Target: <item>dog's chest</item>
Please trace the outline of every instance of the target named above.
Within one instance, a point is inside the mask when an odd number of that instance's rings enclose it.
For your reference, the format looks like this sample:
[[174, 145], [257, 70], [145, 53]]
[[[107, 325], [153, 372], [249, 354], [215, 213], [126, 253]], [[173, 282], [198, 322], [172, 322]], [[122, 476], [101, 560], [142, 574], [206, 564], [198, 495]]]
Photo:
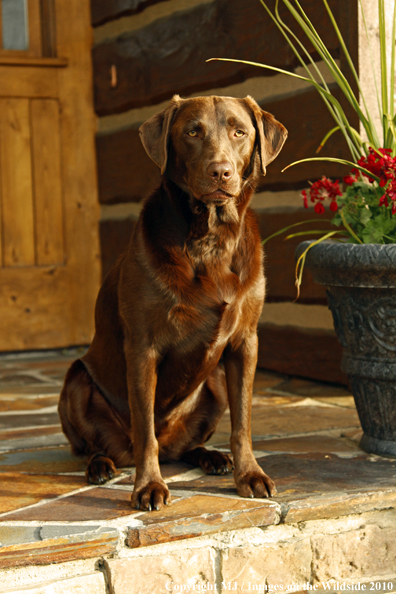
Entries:
[[179, 300], [170, 310], [168, 316], [168, 321], [175, 331], [175, 337], [177, 341], [187, 342], [193, 349], [200, 343], [208, 348], [220, 342], [226, 342], [239, 320], [241, 312], [241, 293], [243, 289], [239, 276], [231, 268], [228, 264], [220, 259], [216, 261], [212, 258], [206, 263], [201, 260], [195, 268], [195, 273], [184, 299]]
[[168, 328], [172, 329], [168, 344], [181, 345], [182, 350], [193, 350], [200, 345], [208, 348], [215, 344], [226, 343], [239, 322], [249, 280], [250, 258], [245, 258], [241, 252], [240, 226], [223, 223], [213, 208], [206, 216], [196, 220], [185, 240], [184, 245], [179, 245], [176, 252], [177, 257], [168, 258], [167, 279], [172, 278], [171, 283], [166, 283], [169, 308], [167, 312]]
[[[223, 221], [224, 215], [224, 208], [218, 208], [212, 207], [207, 211], [206, 216], [197, 217], [195, 224], [191, 230], [191, 234], [186, 243], [186, 250], [194, 265], [202, 265], [208, 268], [218, 267], [218, 262], [230, 262], [237, 246], [239, 227], [235, 220], [229, 224]], [[238, 217], [237, 212], [235, 217]]]

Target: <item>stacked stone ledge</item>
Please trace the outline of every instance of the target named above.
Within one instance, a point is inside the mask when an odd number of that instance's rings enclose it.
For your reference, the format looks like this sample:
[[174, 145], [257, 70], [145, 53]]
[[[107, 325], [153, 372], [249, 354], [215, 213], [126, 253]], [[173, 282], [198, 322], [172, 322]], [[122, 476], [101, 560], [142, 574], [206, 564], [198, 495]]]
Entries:
[[78, 594], [85, 592], [92, 594], [145, 594], [194, 591], [239, 592], [247, 591], [298, 592], [305, 590], [326, 591], [333, 582], [335, 591], [346, 590], [378, 591], [378, 582], [384, 592], [390, 583], [396, 591], [396, 516], [394, 508], [328, 519], [290, 524], [283, 524], [224, 532], [185, 540], [134, 549], [125, 546], [125, 531], [120, 532], [116, 549], [112, 554], [92, 559], [52, 564], [48, 556], [49, 565], [12, 568], [1, 571], [0, 593], [51, 594]]

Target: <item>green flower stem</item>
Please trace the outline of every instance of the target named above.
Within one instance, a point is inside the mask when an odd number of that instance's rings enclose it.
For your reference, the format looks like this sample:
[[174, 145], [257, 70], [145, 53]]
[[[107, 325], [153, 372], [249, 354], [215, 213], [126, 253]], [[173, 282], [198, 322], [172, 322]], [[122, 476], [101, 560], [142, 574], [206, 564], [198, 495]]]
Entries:
[[369, 177], [373, 179], [379, 183], [380, 178], [369, 171], [365, 168], [357, 164], [347, 160], [343, 159], [328, 157], [311, 157], [313, 158], [308, 158], [296, 161], [290, 164], [283, 169], [282, 172], [286, 171], [289, 168], [296, 165], [304, 162], [319, 161], [327, 161], [334, 162], [350, 166], [351, 167], [357, 169]]
[[327, 1], [328, 0], [323, 0], [325, 7], [330, 18], [343, 52], [346, 58], [348, 64], [358, 88], [361, 97], [365, 108], [367, 118], [370, 119], [370, 115], [365, 101], [360, 82], [359, 77], [345, 43], [333, 14]]
[[[290, 235], [285, 238], [285, 240], [287, 240], [300, 236], [305, 236], [308, 234], [323, 234], [322, 230], [312, 230], [307, 231], [304, 231], [295, 233]], [[348, 235], [350, 234], [345, 231], [340, 230], [342, 231], [336, 231], [336, 233], [341, 234]]]
[[307, 220], [295, 223], [279, 230], [262, 241], [262, 245], [264, 245], [271, 239], [287, 231], [292, 228], [309, 223], [320, 223], [324, 222], [327, 223], [331, 223], [331, 219], [324, 219], [320, 220], [316, 219], [310, 219], [312, 220]]
[[344, 226], [350, 234], [357, 242], [361, 244], [363, 243], [358, 237], [347, 222], [345, 217], [345, 213], [343, 211], [343, 207], [340, 211], [340, 215]]
[[[302, 43], [289, 27], [282, 21], [278, 8], [279, 0], [276, 1], [275, 10], [275, 17], [272, 13], [263, 0], [260, 0], [260, 2], [285, 38], [302, 66], [304, 67], [309, 77], [311, 84], [317, 81], [313, 76], [307, 65], [290, 39], [284, 31], [288, 31], [298, 44], [304, 53], [308, 61], [314, 69], [319, 77], [323, 86], [327, 92], [331, 94], [323, 76], [311, 56]], [[340, 127], [346, 141], [353, 157], [357, 160], [361, 154], [361, 148], [359, 144], [356, 148], [353, 143], [354, 137], [351, 142], [351, 136], [349, 128], [349, 124], [340, 105], [334, 106], [329, 102], [325, 95], [321, 92], [321, 96], [329, 110], [332, 116]]]
[[334, 231], [326, 234], [319, 239], [311, 243], [308, 247], [298, 259], [296, 264], [295, 275], [296, 279], [295, 282], [297, 290], [297, 295], [295, 301], [299, 298], [300, 294], [300, 289], [302, 282], [302, 277], [307, 253], [311, 248], [325, 240], [337, 234], [339, 231]]
[[[308, 18], [297, 0], [295, 0], [298, 10], [295, 9], [292, 3], [288, 0], [283, 1], [299, 25], [327, 65], [334, 79], [337, 83], [345, 96], [356, 112], [365, 129], [370, 142], [378, 144], [378, 140], [374, 126], [370, 116], [366, 117], [361, 108], [359, 102], [352, 90], [347, 80], [328, 50], [317, 32]], [[326, 0], [323, 0], [324, 4]], [[301, 13], [301, 17], [298, 11]]]

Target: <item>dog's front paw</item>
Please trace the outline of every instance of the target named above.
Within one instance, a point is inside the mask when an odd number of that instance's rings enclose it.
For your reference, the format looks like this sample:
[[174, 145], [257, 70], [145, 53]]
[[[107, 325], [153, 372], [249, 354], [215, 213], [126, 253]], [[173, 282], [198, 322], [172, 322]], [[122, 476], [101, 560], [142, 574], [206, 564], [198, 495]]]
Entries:
[[275, 495], [277, 491], [274, 481], [268, 477], [258, 466], [258, 469], [241, 474], [235, 478], [236, 485], [238, 494], [243, 497], [247, 497], [254, 498], [252, 497], [264, 498], [271, 497]]
[[132, 495], [131, 504], [134, 508], [145, 511], [160, 510], [166, 505], [170, 505], [171, 499], [170, 493], [165, 483], [156, 481], [152, 481], [142, 487], [138, 488], [135, 485], [135, 489]]

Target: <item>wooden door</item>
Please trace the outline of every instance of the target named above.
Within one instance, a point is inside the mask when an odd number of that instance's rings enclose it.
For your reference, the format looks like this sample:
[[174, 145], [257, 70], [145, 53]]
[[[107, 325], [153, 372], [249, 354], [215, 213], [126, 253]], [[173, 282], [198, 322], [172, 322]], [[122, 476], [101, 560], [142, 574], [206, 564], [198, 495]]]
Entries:
[[90, 10], [89, 0], [0, 0], [0, 346], [0, 351], [59, 347], [87, 343], [92, 339], [94, 303], [99, 284], [100, 268], [98, 233], [98, 211], [94, 141], [95, 129], [92, 94]]

